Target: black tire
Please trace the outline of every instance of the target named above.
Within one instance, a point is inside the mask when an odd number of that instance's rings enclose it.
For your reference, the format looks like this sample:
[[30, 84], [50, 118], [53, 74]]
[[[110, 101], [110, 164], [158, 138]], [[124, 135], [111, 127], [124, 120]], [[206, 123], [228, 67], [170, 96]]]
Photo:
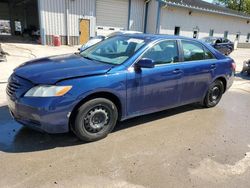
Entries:
[[118, 111], [116, 105], [111, 101], [107, 99], [103, 98], [97, 98], [86, 102], [79, 108], [75, 119], [73, 127], [73, 131], [79, 139], [88, 142], [96, 141], [106, 137], [113, 129], [115, 126], [117, 121], [118, 115]]
[[208, 90], [203, 103], [205, 107], [209, 108], [214, 107], [218, 104], [221, 99], [222, 96], [224, 92], [224, 86], [223, 82], [219, 80], [215, 80], [210, 86]]

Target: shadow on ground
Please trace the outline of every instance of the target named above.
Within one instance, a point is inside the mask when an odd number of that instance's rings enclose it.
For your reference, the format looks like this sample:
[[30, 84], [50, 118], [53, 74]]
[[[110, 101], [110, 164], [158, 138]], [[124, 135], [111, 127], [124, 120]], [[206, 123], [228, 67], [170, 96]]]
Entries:
[[[2, 106], [0, 109], [0, 151], [12, 153], [32, 152], [52, 149], [58, 147], [64, 147], [77, 145], [82, 144], [87, 144], [77, 139], [73, 133], [59, 134], [50, 134], [38, 132], [22, 126], [13, 120], [8, 110], [8, 106]], [[196, 104], [188, 105], [177, 108], [156, 113], [150, 115], [142, 116], [121, 122], [120, 121], [113, 132], [113, 134], [118, 131], [156, 120], [168, 117], [174, 115], [186, 112], [187, 111], [194, 110], [200, 108], [200, 106]]]
[[250, 80], [250, 75], [249, 75], [246, 73], [236, 73], [235, 75], [236, 79], [239, 78], [246, 80]]
[[14, 43], [29, 44], [37, 44], [36, 40], [31, 38], [31, 37], [14, 36], [11, 35], [0, 35], [0, 39], [1, 43]]

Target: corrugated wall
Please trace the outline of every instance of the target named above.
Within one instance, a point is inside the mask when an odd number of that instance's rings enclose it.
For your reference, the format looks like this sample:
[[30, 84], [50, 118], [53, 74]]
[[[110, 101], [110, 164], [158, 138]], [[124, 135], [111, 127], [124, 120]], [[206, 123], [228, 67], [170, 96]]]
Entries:
[[148, 14], [147, 26], [146, 31], [148, 33], [154, 33], [152, 34], [156, 33], [156, 28], [157, 18], [158, 4], [159, 2], [155, 0], [151, 0], [149, 3]]
[[73, 0], [75, 1], [70, 0], [69, 3], [69, 26], [73, 26], [74, 27], [69, 27], [69, 35], [72, 36], [79, 36], [79, 21], [81, 18], [90, 19], [90, 36], [95, 36], [95, 0]]
[[[52, 45], [52, 35], [60, 35], [63, 44], [67, 44], [73, 45], [77, 45], [79, 42], [79, 21], [81, 18], [90, 19], [90, 36], [95, 36], [95, 0], [39, 0], [40, 16], [41, 28], [44, 28], [44, 34], [46, 38], [46, 44]], [[68, 17], [66, 16], [68, 11]]]
[[40, 8], [43, 12], [43, 16], [45, 32], [46, 35], [61, 35], [66, 36], [66, 5], [65, 0], [42, 0], [42, 3]]
[[129, 26], [130, 30], [140, 31], [143, 32], [144, 28], [145, 9], [145, 1], [143, 0], [131, 0], [131, 4], [130, 21]]

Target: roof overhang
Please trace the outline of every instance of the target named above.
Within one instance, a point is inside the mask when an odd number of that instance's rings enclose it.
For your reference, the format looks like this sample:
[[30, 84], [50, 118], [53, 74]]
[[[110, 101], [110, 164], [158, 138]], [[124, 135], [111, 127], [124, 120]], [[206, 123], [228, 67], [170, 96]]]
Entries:
[[250, 20], [250, 17], [241, 15], [234, 14], [220, 11], [217, 10], [207, 9], [199, 7], [191, 6], [183, 4], [171, 2], [163, 0], [158, 0], [163, 4], [165, 5], [163, 6], [167, 6], [178, 7], [185, 8], [193, 10], [201, 11], [211, 13], [223, 15], [236, 17]]

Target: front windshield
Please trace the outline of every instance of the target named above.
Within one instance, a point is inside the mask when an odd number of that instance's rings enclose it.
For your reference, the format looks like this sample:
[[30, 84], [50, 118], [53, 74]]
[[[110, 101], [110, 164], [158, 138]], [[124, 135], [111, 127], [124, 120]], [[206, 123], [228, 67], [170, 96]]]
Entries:
[[144, 39], [128, 36], [116, 36], [107, 39], [87, 49], [81, 53], [79, 54], [83, 57], [89, 59], [106, 63], [118, 65], [123, 63], [124, 62], [129, 58], [144, 45], [145, 45], [145, 41]]

